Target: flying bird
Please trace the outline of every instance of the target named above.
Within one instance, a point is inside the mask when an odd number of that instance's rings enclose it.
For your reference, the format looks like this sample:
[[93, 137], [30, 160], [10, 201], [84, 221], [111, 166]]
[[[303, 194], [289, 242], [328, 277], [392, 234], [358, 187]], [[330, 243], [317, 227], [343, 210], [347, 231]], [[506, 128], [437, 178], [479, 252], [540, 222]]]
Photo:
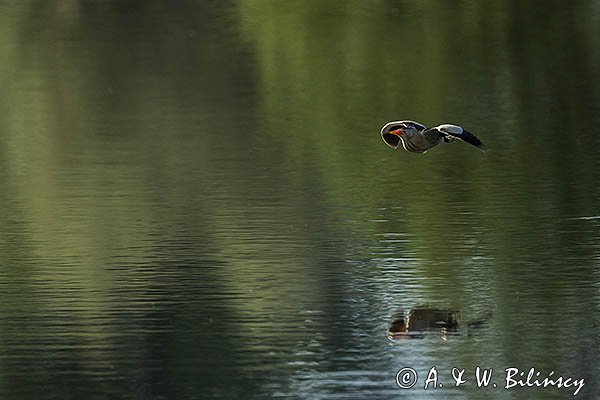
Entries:
[[452, 142], [456, 140], [461, 140], [485, 151], [485, 146], [476, 136], [459, 126], [450, 124], [443, 124], [435, 127], [429, 128], [415, 121], [403, 120], [405, 121], [394, 121], [386, 123], [381, 130], [381, 135], [384, 142], [391, 148], [396, 149], [401, 143], [404, 149], [409, 152], [423, 153], [443, 142]]

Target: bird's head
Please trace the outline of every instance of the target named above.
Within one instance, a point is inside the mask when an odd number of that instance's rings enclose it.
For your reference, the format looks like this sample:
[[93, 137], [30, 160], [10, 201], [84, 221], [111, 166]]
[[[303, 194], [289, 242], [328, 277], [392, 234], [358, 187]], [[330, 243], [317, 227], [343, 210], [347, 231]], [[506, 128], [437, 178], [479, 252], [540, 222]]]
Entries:
[[400, 121], [386, 123], [381, 130], [381, 135], [384, 142], [391, 148], [396, 149], [405, 138], [409, 138], [413, 135], [419, 131], [416, 128], [410, 124], [405, 123]]

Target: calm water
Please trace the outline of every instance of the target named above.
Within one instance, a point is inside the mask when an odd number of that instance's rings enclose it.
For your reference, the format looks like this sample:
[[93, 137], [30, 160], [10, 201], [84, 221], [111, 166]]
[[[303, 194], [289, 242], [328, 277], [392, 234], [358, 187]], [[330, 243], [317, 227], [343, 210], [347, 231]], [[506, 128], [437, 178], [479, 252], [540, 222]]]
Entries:
[[[597, 1], [549, 2], [536, 6], [534, 2], [306, 1], [295, 4], [263, 0], [167, 2], [163, 1], [0, 1], [0, 399], [545, 399], [600, 399], [600, 7]], [[422, 156], [387, 149], [378, 135], [381, 125], [391, 119], [413, 119], [428, 124], [454, 121], [480, 136], [490, 150], [485, 154], [464, 144], [443, 145]], [[459, 335], [431, 332], [420, 338], [391, 341], [385, 335], [392, 314], [424, 306], [461, 311]], [[586, 379], [584, 388], [573, 398], [574, 388], [503, 388], [506, 367], [540, 371], [540, 380], [549, 375]], [[412, 390], [401, 390], [394, 382], [398, 369], [412, 366], [421, 378]], [[492, 368], [496, 388], [476, 388], [475, 367]], [[436, 366], [443, 388], [422, 390], [430, 367]], [[467, 384], [454, 388], [451, 367], [466, 368]]]

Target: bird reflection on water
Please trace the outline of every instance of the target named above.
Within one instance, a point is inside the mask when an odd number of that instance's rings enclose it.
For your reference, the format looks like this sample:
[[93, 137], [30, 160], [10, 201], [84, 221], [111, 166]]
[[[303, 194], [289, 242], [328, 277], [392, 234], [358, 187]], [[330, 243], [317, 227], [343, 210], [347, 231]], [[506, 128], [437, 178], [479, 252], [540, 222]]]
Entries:
[[402, 312], [395, 313], [388, 325], [387, 336], [390, 340], [422, 337], [429, 332], [438, 332], [444, 341], [448, 335], [455, 335], [459, 334], [459, 322], [461, 318], [461, 314], [459, 310], [429, 308], [425, 307], [418, 307], [420, 308], [411, 309], [408, 313]]
[[388, 324], [387, 333], [388, 338], [393, 341], [400, 339], [421, 338], [428, 334], [439, 334], [443, 340], [447, 340], [448, 336], [454, 336], [463, 335], [470, 336], [475, 332], [487, 327], [493, 316], [493, 310], [488, 310], [482, 315], [465, 323], [462, 322], [462, 314], [460, 310], [456, 309], [440, 309], [427, 306], [420, 306], [407, 311], [409, 312], [400, 311], [393, 314]]

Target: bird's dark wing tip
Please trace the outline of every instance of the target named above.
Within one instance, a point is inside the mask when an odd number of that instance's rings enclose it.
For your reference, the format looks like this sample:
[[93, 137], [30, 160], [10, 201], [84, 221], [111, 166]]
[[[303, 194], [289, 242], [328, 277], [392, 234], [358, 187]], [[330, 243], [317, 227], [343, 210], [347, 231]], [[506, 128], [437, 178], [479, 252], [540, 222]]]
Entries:
[[481, 140], [471, 133], [465, 130], [463, 130], [463, 132], [459, 135], [457, 135], [457, 137], [466, 142], [476, 147], [482, 151], [486, 152], [486, 147]]
[[476, 147], [483, 152], [486, 152], [487, 150], [487, 148], [485, 144], [480, 141], [476, 144], [470, 143], [472, 144]]

